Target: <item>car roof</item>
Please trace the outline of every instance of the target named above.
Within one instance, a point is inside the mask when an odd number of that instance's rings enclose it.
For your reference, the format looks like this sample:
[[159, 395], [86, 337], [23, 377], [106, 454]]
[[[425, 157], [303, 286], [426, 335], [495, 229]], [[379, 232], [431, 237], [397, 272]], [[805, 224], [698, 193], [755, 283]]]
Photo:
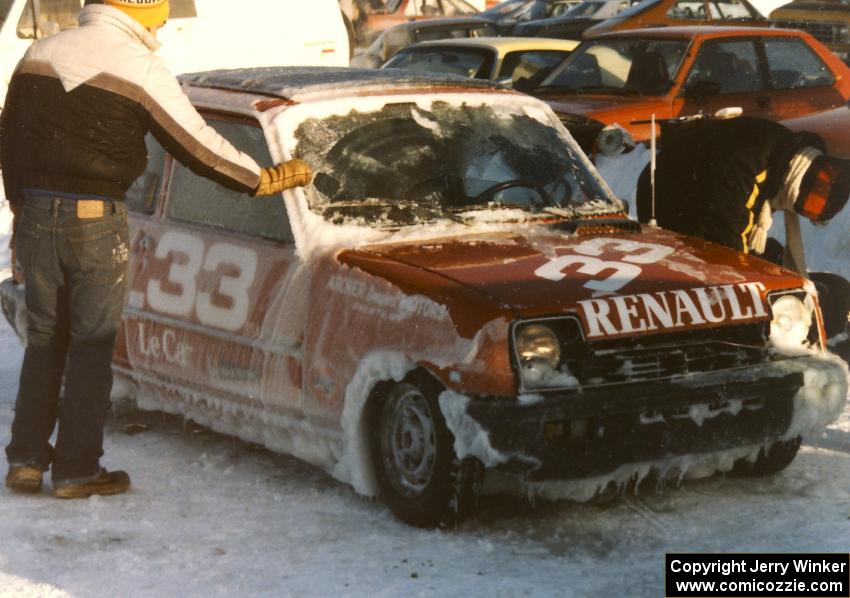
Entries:
[[716, 26], [703, 25], [705, 26], [656, 27], [606, 32], [587, 38], [592, 39], [607, 37], [663, 37], [680, 38], [709, 37], [772, 36], [781, 37], [786, 36], [797, 37], [803, 34], [795, 30], [766, 28], [762, 27]]
[[579, 42], [572, 40], [538, 37], [478, 37], [472, 38], [432, 40], [424, 41], [413, 44], [404, 49], [428, 46], [451, 46], [474, 47], [483, 47], [495, 49], [501, 54], [521, 50], [560, 50], [569, 51], [575, 48]]
[[460, 16], [456, 17], [420, 19], [394, 25], [386, 30], [433, 28], [449, 27], [453, 25], [458, 26], [472, 26], [476, 25], [489, 26], [494, 26], [494, 21], [484, 18], [472, 16], [463, 17]]
[[302, 101], [308, 98], [312, 101], [334, 98], [347, 95], [368, 95], [399, 90], [428, 88], [437, 91], [489, 90], [494, 92], [515, 93], [498, 84], [484, 80], [470, 79], [450, 74], [422, 73], [398, 69], [361, 69], [341, 67], [261, 67], [210, 71], [186, 74], [179, 77], [182, 84], [191, 88], [224, 90], [253, 96], [253, 101], [258, 96], [294, 101]]

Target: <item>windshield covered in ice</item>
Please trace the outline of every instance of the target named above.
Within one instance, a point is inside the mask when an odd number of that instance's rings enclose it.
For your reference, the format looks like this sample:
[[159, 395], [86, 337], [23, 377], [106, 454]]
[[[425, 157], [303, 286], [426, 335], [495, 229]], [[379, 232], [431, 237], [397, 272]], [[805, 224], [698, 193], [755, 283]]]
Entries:
[[383, 104], [379, 109], [304, 119], [294, 132], [296, 146], [294, 154], [311, 164], [316, 174], [313, 184], [304, 190], [310, 209], [334, 224], [358, 224], [389, 230], [441, 219], [464, 221], [464, 214], [475, 213], [475, 220], [481, 220], [481, 211], [498, 221], [504, 218], [495, 212], [507, 209], [549, 217], [621, 211], [620, 201], [612, 198], [551, 123], [525, 113], [521, 108], [502, 109], [494, 105], [419, 101]]
[[666, 94], [670, 89], [689, 44], [687, 39], [656, 39], [630, 36], [621, 38], [611, 37], [583, 42], [542, 84], [539, 91], [549, 91], [575, 93], [595, 93], [621, 95], [640, 95], [657, 96]]

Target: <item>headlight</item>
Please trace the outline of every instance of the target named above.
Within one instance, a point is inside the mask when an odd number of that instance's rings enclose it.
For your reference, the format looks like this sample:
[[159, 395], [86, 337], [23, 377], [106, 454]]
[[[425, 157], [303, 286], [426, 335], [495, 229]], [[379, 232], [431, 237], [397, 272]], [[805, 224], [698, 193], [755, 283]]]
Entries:
[[774, 347], [783, 352], [796, 353], [806, 352], [810, 351], [808, 338], [812, 324], [813, 305], [810, 299], [804, 301], [792, 294], [785, 294], [772, 302], [772, 312], [773, 316], [770, 327], [770, 340]]
[[524, 382], [531, 384], [543, 381], [557, 371], [561, 356], [560, 344], [556, 335], [550, 328], [544, 325], [534, 324], [521, 329], [516, 338], [516, 347]]
[[634, 147], [634, 142], [630, 134], [624, 128], [616, 124], [605, 126], [600, 132], [596, 140], [596, 147], [603, 155], [610, 156], [621, 154], [627, 149]]

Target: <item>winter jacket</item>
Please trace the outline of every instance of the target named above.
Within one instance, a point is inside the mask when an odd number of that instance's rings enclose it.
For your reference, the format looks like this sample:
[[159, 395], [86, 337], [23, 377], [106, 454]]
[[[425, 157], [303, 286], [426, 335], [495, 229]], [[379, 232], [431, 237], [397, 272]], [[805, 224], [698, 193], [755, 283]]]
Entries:
[[80, 28], [67, 30], [34, 43], [19, 64], [11, 81], [5, 107], [0, 115], [0, 160], [7, 199], [14, 202], [22, 199], [22, 189], [31, 188], [121, 199], [134, 180], [145, 171], [147, 156], [144, 137], [150, 131], [173, 156], [195, 172], [238, 191], [253, 192], [259, 181], [260, 169], [253, 159], [236, 149], [203, 121], [161, 59], [152, 53], [158, 46], [154, 37], [131, 17], [107, 5], [88, 5], [79, 13]]
[[[698, 120], [690, 122], [672, 122], [662, 124], [661, 147], [657, 162], [655, 199], [656, 219], [660, 226], [725, 245], [744, 252], [749, 252], [748, 235], [764, 202], [776, 194], [789, 160], [798, 146], [797, 138], [785, 127], [772, 121], [749, 117], [741, 117], [729, 120]], [[648, 176], [642, 176], [638, 186], [638, 216], [641, 221], [648, 220], [651, 195]]]

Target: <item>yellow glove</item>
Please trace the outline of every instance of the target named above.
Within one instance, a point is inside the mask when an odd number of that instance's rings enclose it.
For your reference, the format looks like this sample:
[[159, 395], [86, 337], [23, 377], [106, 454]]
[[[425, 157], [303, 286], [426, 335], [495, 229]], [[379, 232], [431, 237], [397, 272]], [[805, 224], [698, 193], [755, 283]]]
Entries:
[[272, 195], [294, 187], [305, 186], [311, 182], [313, 173], [309, 166], [304, 162], [298, 159], [293, 159], [272, 167], [260, 169], [260, 181], [255, 191], [254, 196]]

